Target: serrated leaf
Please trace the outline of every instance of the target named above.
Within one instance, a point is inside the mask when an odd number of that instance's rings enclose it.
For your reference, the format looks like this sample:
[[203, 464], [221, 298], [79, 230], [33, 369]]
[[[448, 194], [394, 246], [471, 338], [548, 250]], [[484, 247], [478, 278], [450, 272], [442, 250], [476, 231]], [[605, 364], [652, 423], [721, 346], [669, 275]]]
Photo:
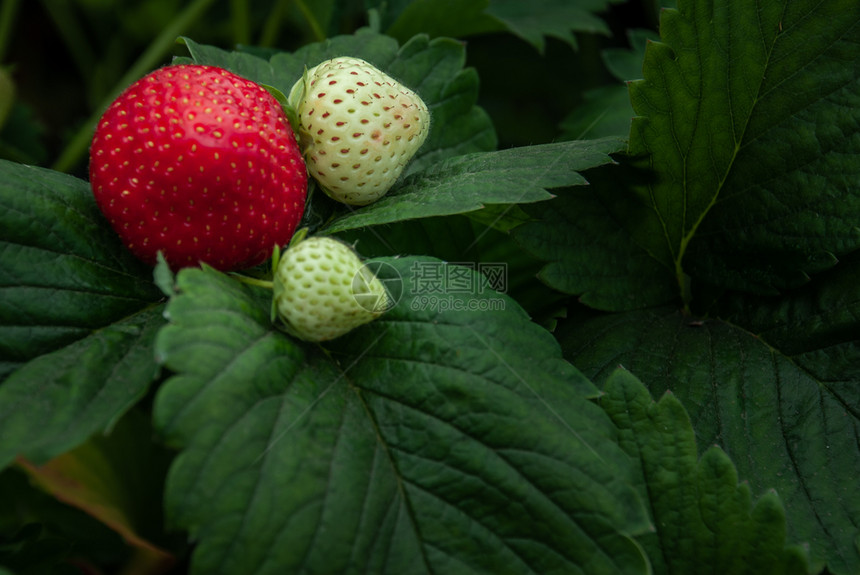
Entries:
[[641, 536], [640, 540], [648, 553], [655, 573], [742, 574], [806, 575], [808, 568], [803, 550], [798, 547], [786, 547], [786, 518], [781, 499], [771, 490], [753, 504], [749, 487], [746, 483], [739, 484], [735, 467], [725, 453], [717, 447], [707, 448], [699, 459], [693, 428], [681, 402], [668, 391], [656, 404], [643, 384], [625, 369], [613, 371], [607, 380], [600, 402], [620, 430], [620, 444], [639, 465], [641, 474], [636, 482], [644, 499], [649, 502], [656, 533]]
[[400, 47], [393, 38], [375, 33], [368, 29], [361, 29], [353, 35], [338, 36], [319, 43], [307, 45], [293, 53], [279, 53], [266, 60], [246, 53], [225, 51], [184, 39], [194, 62], [220, 66], [258, 83], [273, 87], [288, 95], [294, 84], [301, 78], [305, 68], [310, 68], [327, 59], [345, 55], [364, 59], [418, 93], [431, 111], [431, 131], [422, 147], [407, 167], [404, 175], [447, 158], [469, 153], [493, 150], [496, 146], [495, 131], [487, 114], [476, 105], [478, 94], [478, 79], [474, 69], [464, 69], [465, 50], [462, 44], [450, 39], [440, 38], [429, 41], [427, 36], [416, 36]]
[[159, 299], [161, 295], [150, 280], [151, 272], [125, 249], [96, 206], [87, 182], [59, 173], [0, 160], [0, 380], [31, 359], [87, 337], [100, 328], [122, 319]]
[[542, 201], [554, 197], [546, 190], [570, 186], [580, 186], [588, 183], [580, 171], [613, 162], [609, 154], [621, 151], [625, 142], [617, 137], [591, 141], [565, 142], [517, 148], [494, 152], [465, 155], [438, 163], [401, 181], [386, 195], [372, 204], [339, 217], [323, 229], [328, 233], [419, 218], [464, 213], [479, 209], [488, 204], [516, 204]]
[[649, 42], [659, 41], [659, 35], [650, 29], [628, 29], [627, 36], [630, 48], [609, 48], [601, 52], [602, 59], [608, 70], [618, 81], [625, 82], [641, 78], [643, 71], [643, 62], [646, 48]]
[[491, 0], [487, 13], [502, 21], [510, 31], [530, 43], [542, 53], [545, 47], [545, 36], [555, 37], [569, 44], [574, 48], [578, 45], [572, 31], [609, 35], [609, 29], [605, 22], [595, 14], [606, 11], [612, 3], [616, 3], [623, 0], [580, 0], [574, 3], [567, 0], [539, 0], [535, 3], [526, 3], [519, 0]]
[[144, 395], [159, 373], [152, 349], [155, 334], [163, 324], [163, 305], [156, 305], [116, 322], [56, 351], [41, 356], [29, 362], [6, 379], [0, 387], [0, 469], [20, 455], [37, 463], [42, 463], [82, 443], [93, 434], [107, 430]]
[[573, 32], [581, 32], [609, 34], [608, 26], [596, 14], [603, 12], [616, 0], [593, 0], [573, 2], [566, 0], [540, 0], [530, 3], [524, 3], [519, 0], [414, 0], [410, 2], [386, 3], [383, 23], [387, 26], [386, 33], [403, 40], [419, 33], [427, 33], [433, 36], [450, 36], [459, 38], [492, 32], [508, 31], [533, 45], [540, 53], [544, 52], [546, 36], [556, 37], [576, 48], [577, 44]]
[[721, 2], [680, 1], [678, 10], [663, 10], [660, 27], [662, 42], [649, 44], [645, 54], [644, 80], [631, 84], [631, 99], [638, 116], [631, 129], [630, 150], [633, 155], [644, 154], [657, 179], [641, 193], [650, 225], [641, 229], [636, 241], [666, 265], [675, 267], [680, 286], [686, 274], [716, 285], [760, 293], [771, 293], [803, 283], [809, 275], [832, 266], [840, 256], [860, 247], [860, 185], [860, 42], [860, 2], [843, 0], [820, 3], [816, 0], [736, 0]]
[[639, 176], [623, 164], [590, 171], [588, 177], [591, 185], [565, 191], [551, 201], [533, 206], [524, 206], [525, 210], [535, 217], [535, 221], [526, 223], [511, 232], [515, 239], [527, 250], [548, 263], [538, 275], [549, 286], [564, 293], [578, 295], [581, 302], [593, 308], [611, 311], [638, 309], [666, 303], [677, 298], [677, 287], [670, 271], [645, 251], [628, 228], [635, 225], [636, 212], [624, 212], [632, 201], [629, 190], [630, 180]]
[[[854, 573], [860, 571], [860, 554], [855, 543], [860, 519], [860, 487], [855, 479], [860, 472], [856, 431], [860, 421], [860, 397], [855, 379], [823, 377], [747, 331], [720, 320], [695, 320], [669, 309], [602, 316], [567, 325], [560, 338], [567, 358], [597, 382], [604, 381], [619, 364], [636, 374], [657, 396], [669, 390], [680, 399], [690, 415], [700, 450], [711, 444], [719, 444], [735, 463], [739, 476], [747, 479], [755, 492], [775, 488], [784, 502], [788, 523], [789, 542], [809, 544], [812, 572], [817, 572], [826, 564], [832, 573]], [[819, 356], [816, 369], [827, 371], [827, 354]], [[856, 366], [860, 358], [855, 344], [853, 361]], [[834, 349], [837, 358], [846, 350]]]
[[587, 139], [612, 136], [621, 136], [629, 134], [631, 121], [634, 115], [631, 105], [626, 82], [641, 77], [645, 48], [647, 41], [659, 38], [655, 33], [648, 30], [635, 29], [627, 31], [631, 48], [613, 48], [602, 51], [601, 55], [608, 71], [620, 82], [589, 90], [583, 93], [583, 102], [560, 123], [561, 139]]
[[530, 322], [512, 300], [494, 292], [447, 294], [444, 305], [420, 299], [418, 268], [443, 264], [429, 258], [382, 259], [380, 276], [391, 289], [402, 280], [399, 303], [384, 316], [321, 348], [297, 342], [270, 327], [266, 296], [212, 270], [184, 270], [178, 275], [179, 293], [168, 305], [171, 324], [160, 333], [157, 348], [175, 375], [163, 385], [156, 400], [155, 423], [170, 443], [182, 449], [171, 470], [165, 500], [171, 524], [188, 528], [197, 542], [191, 573], [446, 573], [549, 573], [647, 572], [647, 564], [630, 536], [644, 528], [642, 510], [627, 484], [627, 459], [612, 441], [613, 425], [589, 399], [597, 390], [559, 357], [553, 337]]

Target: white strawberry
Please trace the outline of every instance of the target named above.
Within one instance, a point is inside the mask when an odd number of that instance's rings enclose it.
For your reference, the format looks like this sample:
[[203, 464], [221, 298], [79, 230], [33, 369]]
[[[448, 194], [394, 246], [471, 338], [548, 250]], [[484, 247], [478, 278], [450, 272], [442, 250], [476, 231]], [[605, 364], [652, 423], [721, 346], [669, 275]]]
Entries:
[[342, 57], [326, 61], [309, 70], [291, 89], [289, 104], [296, 110], [301, 144], [309, 171], [329, 196], [341, 202], [353, 205], [366, 205], [378, 199], [388, 191], [426, 139], [430, 126], [430, 112], [418, 95], [365, 61], [357, 58]]
[[336, 239], [321, 236], [308, 238], [294, 243], [278, 257], [273, 282], [275, 311], [289, 333], [308, 341], [323, 341], [336, 338], [382, 315], [389, 308], [390, 300], [384, 284], [363, 264], [358, 255], [350, 246]]

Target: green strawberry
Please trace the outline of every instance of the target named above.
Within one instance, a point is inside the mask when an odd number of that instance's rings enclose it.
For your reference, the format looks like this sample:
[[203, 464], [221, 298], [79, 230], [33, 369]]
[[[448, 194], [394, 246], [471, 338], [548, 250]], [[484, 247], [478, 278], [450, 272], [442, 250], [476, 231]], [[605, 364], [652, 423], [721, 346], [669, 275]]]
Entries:
[[292, 88], [289, 99], [297, 114], [300, 140], [310, 173], [332, 198], [351, 205], [366, 205], [378, 199], [388, 191], [426, 139], [430, 126], [430, 112], [419, 96], [370, 64], [358, 58], [342, 57], [326, 61], [309, 70]]
[[259, 85], [223, 69], [210, 66], [182, 65], [162, 67], [132, 84], [108, 107], [96, 128], [90, 152], [90, 180], [96, 202], [127, 247], [142, 260], [154, 265], [159, 250], [173, 268], [198, 265], [201, 261], [224, 271], [250, 267], [269, 259], [275, 246], [288, 243], [302, 216], [306, 200], [307, 172], [288, 119], [276, 99]]
[[336, 338], [382, 315], [389, 308], [390, 300], [385, 286], [362, 262], [357, 254], [350, 246], [336, 239], [321, 236], [308, 238], [292, 244], [277, 260], [273, 282], [275, 311], [284, 324], [287, 331], [304, 340], [317, 342]]

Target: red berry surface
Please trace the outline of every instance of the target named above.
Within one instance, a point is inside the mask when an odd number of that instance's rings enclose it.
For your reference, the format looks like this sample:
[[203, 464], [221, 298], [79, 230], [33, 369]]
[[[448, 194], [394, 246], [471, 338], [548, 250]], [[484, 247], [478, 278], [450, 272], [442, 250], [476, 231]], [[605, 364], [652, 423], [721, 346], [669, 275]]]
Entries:
[[199, 265], [201, 261], [221, 270], [243, 269], [261, 263], [270, 257], [274, 246], [288, 243], [301, 219], [306, 200], [307, 182], [306, 168], [290, 125], [277, 100], [262, 87], [221, 68], [198, 65], [178, 65], [160, 68], [133, 84], [112, 103], [97, 125], [90, 152], [90, 181], [97, 203], [127, 247], [142, 260], [153, 265], [160, 250], [173, 268]]

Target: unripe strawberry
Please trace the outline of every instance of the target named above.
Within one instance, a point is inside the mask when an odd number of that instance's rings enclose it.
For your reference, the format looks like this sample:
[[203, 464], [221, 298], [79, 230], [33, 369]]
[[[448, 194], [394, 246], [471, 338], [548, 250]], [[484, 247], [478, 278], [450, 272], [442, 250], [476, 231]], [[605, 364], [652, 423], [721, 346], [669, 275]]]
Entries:
[[324, 62], [309, 70], [292, 88], [289, 99], [298, 116], [300, 140], [310, 173], [330, 196], [339, 201], [354, 205], [366, 205], [378, 199], [388, 191], [426, 139], [430, 126], [430, 112], [419, 96], [370, 64], [357, 58], [341, 57]]
[[127, 247], [143, 261], [154, 265], [159, 250], [173, 267], [195, 266], [202, 261], [221, 270], [241, 269], [258, 264], [270, 258], [274, 246], [288, 243], [303, 214], [307, 188], [306, 169], [293, 132], [279, 103], [262, 87], [221, 68], [196, 65], [162, 67], [134, 83], [113, 102], [98, 123], [91, 146], [90, 179], [96, 202]]
[[292, 245], [280, 255], [275, 272], [273, 282], [275, 308], [287, 331], [305, 340], [318, 342], [336, 338], [382, 315], [389, 308], [390, 299], [384, 284], [364, 265], [354, 250], [346, 244], [333, 238], [320, 236], [308, 238]]

